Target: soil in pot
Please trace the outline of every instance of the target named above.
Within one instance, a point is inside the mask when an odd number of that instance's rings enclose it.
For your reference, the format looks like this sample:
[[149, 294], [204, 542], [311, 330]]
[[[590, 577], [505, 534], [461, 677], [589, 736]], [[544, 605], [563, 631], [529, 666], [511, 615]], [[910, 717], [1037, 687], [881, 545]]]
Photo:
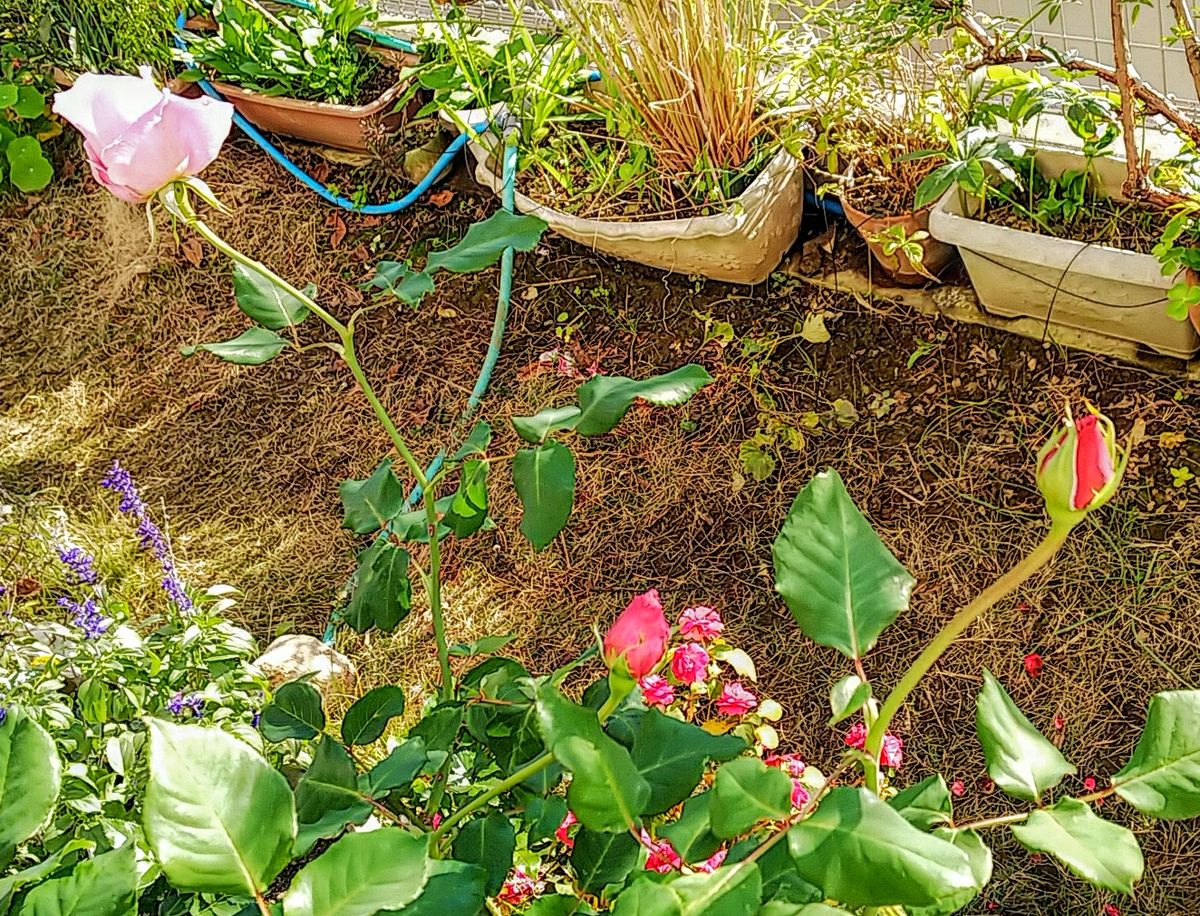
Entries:
[[688, 186], [683, 182], [659, 171], [648, 161], [637, 161], [639, 147], [607, 131], [602, 121], [593, 118], [571, 122], [541, 149], [527, 159], [517, 183], [523, 193], [558, 210], [581, 218], [620, 221], [642, 221], [709, 216], [723, 209], [725, 203], [743, 193], [773, 152], [762, 144], [750, 162], [736, 172], [727, 174], [719, 193], [705, 195], [702, 189]]
[[1154, 247], [1159, 241], [1171, 214], [1138, 205], [1109, 198], [1098, 198], [1089, 201], [1075, 219], [1068, 221], [1060, 217], [1051, 216], [1036, 220], [1027, 209], [1008, 204], [994, 204], [984, 213], [984, 219], [988, 222], [1040, 235], [1069, 239], [1152, 255]]
[[[942, 163], [939, 157], [912, 159], [906, 157], [930, 146], [932, 142], [894, 130], [879, 134], [880, 128], [862, 128], [858, 143], [859, 151], [838, 194], [848, 221], [866, 243], [874, 261], [887, 277], [902, 285], [922, 285], [937, 280], [954, 259], [954, 247], [927, 236], [930, 207], [912, 210], [916, 190], [927, 175]], [[904, 238], [916, 241], [922, 249], [921, 264], [917, 265], [901, 250], [886, 254], [882, 235], [897, 226], [902, 227]]]

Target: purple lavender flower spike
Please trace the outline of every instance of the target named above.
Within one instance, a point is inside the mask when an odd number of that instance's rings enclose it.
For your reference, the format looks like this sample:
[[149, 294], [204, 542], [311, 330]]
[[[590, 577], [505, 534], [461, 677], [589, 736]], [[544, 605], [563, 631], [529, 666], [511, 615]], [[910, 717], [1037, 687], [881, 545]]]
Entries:
[[68, 568], [68, 577], [71, 584], [95, 585], [99, 578], [93, 567], [94, 558], [78, 546], [65, 547], [58, 550], [60, 560]]
[[8, 710], [6, 706], [0, 705], [0, 726], [3, 726], [6, 720], [8, 715]]
[[165, 535], [152, 519], [131, 475], [118, 461], [114, 461], [112, 467], [102, 480], [101, 485], [118, 493], [121, 497], [119, 508], [121, 512], [131, 514], [138, 522], [136, 532], [142, 548], [150, 551], [160, 562], [164, 575], [162, 586], [170, 599], [182, 614], [190, 614], [195, 608], [177, 572], [170, 554], [170, 549]]
[[109, 622], [98, 609], [94, 598], [88, 598], [82, 603], [75, 602], [71, 598], [64, 596], [57, 599], [57, 604], [72, 613], [74, 624], [82, 630], [86, 639], [95, 640], [107, 631]]

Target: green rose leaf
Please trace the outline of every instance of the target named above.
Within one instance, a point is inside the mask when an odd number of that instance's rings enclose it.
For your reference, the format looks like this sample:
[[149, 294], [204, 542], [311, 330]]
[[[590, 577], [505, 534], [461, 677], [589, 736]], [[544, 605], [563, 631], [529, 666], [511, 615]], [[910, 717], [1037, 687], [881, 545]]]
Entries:
[[641, 850], [641, 845], [636, 838], [629, 833], [593, 831], [583, 826], [577, 833], [571, 855], [571, 865], [577, 879], [579, 887], [589, 894], [600, 896], [607, 885], [623, 882], [637, 864]]
[[569, 813], [565, 800], [556, 796], [543, 797], [534, 794], [524, 802], [523, 820], [528, 832], [528, 846], [533, 846], [554, 836], [558, 828]]
[[850, 659], [859, 659], [872, 648], [882, 632], [908, 605], [914, 579], [889, 551], [851, 499], [838, 473], [831, 469], [817, 474], [795, 499], [773, 547], [776, 587], [803, 632], [817, 643], [838, 649]]
[[286, 779], [249, 746], [215, 727], [180, 725], [150, 719], [149, 781], [144, 800], [143, 825], [147, 841], [170, 883], [180, 890], [232, 894], [247, 897], [262, 894], [290, 859], [297, 826], [294, 800]]
[[683, 861], [690, 864], [706, 860], [719, 849], [723, 841], [711, 830], [710, 811], [714, 793], [710, 790], [701, 793], [685, 801], [681, 813], [675, 821], [665, 824], [659, 828], [659, 834], [670, 842], [673, 848]]
[[424, 273], [431, 275], [440, 270], [462, 273], [476, 272], [492, 265], [500, 258], [506, 248], [512, 248], [518, 252], [530, 251], [535, 247], [548, 224], [536, 217], [511, 213], [505, 210], [500, 210], [487, 219], [472, 225], [462, 240], [451, 248], [429, 254]]
[[489, 464], [485, 461], [478, 459], [468, 459], [461, 467], [459, 485], [453, 497], [449, 510], [445, 514], [443, 520], [458, 537], [467, 537], [481, 528], [487, 518], [487, 479]]
[[652, 708], [642, 716], [631, 750], [632, 761], [651, 788], [650, 797], [641, 814], [652, 815], [663, 813], [690, 796], [701, 778], [708, 760], [727, 761], [747, 749], [742, 739], [732, 735], [713, 735], [698, 726], [669, 717]]
[[535, 445], [542, 443], [552, 432], [571, 429], [575, 426], [582, 412], [578, 406], [570, 405], [569, 406], [545, 408], [534, 416], [514, 416], [509, 419], [514, 429], [523, 440]]
[[598, 831], [625, 831], [637, 823], [637, 815], [645, 808], [651, 789], [624, 748], [603, 732], [595, 711], [568, 701], [553, 685], [545, 684], [538, 690], [536, 701], [538, 723], [547, 748], [561, 764], [573, 773], [567, 796], [568, 805], [583, 825]]
[[234, 339], [222, 342], [206, 343], [180, 348], [183, 356], [192, 356], [199, 350], [207, 351], [226, 361], [239, 365], [261, 365], [276, 357], [288, 344], [287, 340], [271, 330], [256, 326], [250, 328]]
[[[964, 852], [967, 856], [978, 888], [982, 888], [991, 880], [993, 863], [991, 851], [977, 832], [973, 830], [939, 827], [934, 829], [933, 835], [944, 840]], [[978, 889], [972, 888], [942, 899], [937, 905], [926, 907], [910, 907], [907, 911], [908, 916], [950, 916], [960, 910], [978, 896]]]
[[951, 818], [951, 797], [944, 779], [940, 774], [936, 774], [900, 792], [889, 800], [889, 804], [909, 823], [921, 830], [928, 830], [937, 825], [948, 823]]
[[328, 734], [322, 736], [312, 763], [295, 788], [295, 803], [299, 828], [296, 844], [296, 853], [303, 856], [318, 839], [334, 836], [350, 824], [362, 824], [371, 813], [372, 807], [359, 790], [356, 768], [348, 752]]
[[67, 876], [42, 882], [26, 895], [19, 912], [21, 916], [134, 916], [137, 912], [137, 893], [138, 877], [135, 864], [133, 843], [128, 843], [123, 847], [79, 863]]
[[570, 450], [560, 443], [552, 441], [535, 448], [518, 450], [514, 459], [512, 469], [514, 485], [524, 509], [520, 529], [537, 551], [544, 549], [563, 528], [572, 510], [575, 490], [575, 459]]
[[474, 455], [484, 454], [491, 441], [493, 433], [491, 426], [485, 421], [478, 421], [460, 447], [454, 454], [451, 460], [457, 462], [462, 461]]
[[1163, 819], [1184, 819], [1200, 815], [1200, 691], [1170, 691], [1157, 694], [1151, 699], [1143, 732], [1129, 761], [1113, 778], [1112, 782], [1118, 795], [1144, 814]]
[[760, 909], [759, 916], [851, 916], [848, 911], [820, 903], [802, 904], [776, 900], [769, 902]]
[[779, 821], [791, 815], [792, 781], [781, 769], [767, 766], [757, 757], [745, 757], [727, 762], [716, 771], [710, 817], [713, 831], [717, 836], [728, 838], [740, 835], [762, 820]]
[[391, 792], [408, 786], [425, 767], [428, 760], [428, 754], [423, 737], [410, 737], [390, 751], [388, 756], [374, 766], [371, 770], [359, 777], [359, 786], [366, 795], [375, 799], [383, 798]]
[[993, 675], [985, 669], [983, 687], [977, 698], [976, 727], [987, 764], [989, 775], [995, 784], [1010, 795], [1034, 802], [1047, 790], [1059, 784], [1065, 776], [1073, 774], [1077, 771], [1053, 744], [1040, 733], [1022, 713]]
[[344, 614], [343, 620], [357, 632], [365, 632], [374, 626], [388, 633], [409, 615], [412, 607], [412, 586], [407, 574], [410, 556], [404, 548], [396, 546], [389, 538], [381, 536], [369, 547], [360, 553], [356, 584]]
[[404, 495], [402, 487], [392, 472], [392, 459], [382, 461], [375, 471], [365, 480], [346, 480], [339, 485], [339, 493], [344, 509], [343, 526], [358, 534], [370, 534], [386, 526], [403, 509]]
[[22, 712], [13, 708], [0, 726], [0, 861], [4, 860], [13, 848], [35, 834], [49, 819], [61, 787], [61, 765], [53, 740], [43, 728]]
[[863, 681], [856, 675], [852, 674], [844, 677], [834, 684], [830, 692], [831, 717], [827, 724], [833, 726], [857, 713], [872, 695], [870, 684]]
[[77, 838], [69, 841], [63, 846], [36, 864], [9, 875], [0, 877], [0, 914], [7, 914], [14, 894], [27, 886], [39, 884], [62, 866], [67, 857], [77, 852], [94, 848], [95, 843], [90, 840]]
[[278, 742], [290, 739], [309, 740], [324, 730], [325, 720], [321, 695], [312, 685], [301, 680], [282, 684], [275, 692], [271, 702], [262, 710], [259, 725], [260, 731], [268, 741]]
[[[238, 306], [248, 317], [269, 329], [276, 330], [300, 324], [309, 314], [308, 306], [292, 293], [282, 289], [265, 276], [240, 264], [235, 264], [233, 271], [234, 292]], [[316, 285], [310, 284], [302, 290], [310, 299], [316, 295]]]
[[427, 883], [419, 898], [402, 909], [405, 916], [474, 916], [484, 911], [485, 901], [484, 885], [486, 878], [484, 870], [478, 866], [451, 860], [433, 860], [430, 865]]
[[45, 156], [40, 143], [35, 136], [20, 136], [10, 141], [4, 151], [9, 164], [9, 179], [13, 186], [26, 194], [43, 189], [49, 184], [53, 177], [53, 165]]
[[974, 894], [980, 889], [968, 854], [950, 843], [917, 829], [886, 803], [864, 788], [837, 787], [829, 793], [810, 817], [788, 830], [789, 851], [801, 877], [823, 889], [825, 895], [852, 907], [873, 906], [927, 907], [970, 890]]
[[494, 653], [509, 643], [515, 638], [514, 634], [488, 636], [468, 643], [461, 643], [450, 646], [448, 651], [451, 656], [458, 657], [472, 657]]
[[620, 421], [638, 398], [659, 406], [675, 406], [683, 404], [713, 379], [701, 365], [689, 364], [667, 373], [643, 380], [636, 380], [621, 376], [596, 376], [577, 388], [577, 395], [581, 411], [573, 427], [580, 435], [589, 436], [610, 432]]
[[1134, 883], [1141, 878], [1144, 868], [1143, 854], [1133, 833], [1096, 815], [1088, 805], [1073, 798], [1063, 798], [1052, 806], [1031, 812], [1026, 822], [1011, 825], [1012, 832], [1021, 844], [1032, 851], [1048, 853], [1058, 859], [1074, 874], [1094, 885], [1127, 894], [1132, 893]]
[[373, 689], [355, 702], [346, 713], [341, 726], [342, 740], [346, 745], [365, 745], [373, 743], [381, 737], [391, 719], [403, 715], [405, 708], [405, 695], [403, 689], [394, 685], [383, 685]]
[[372, 916], [381, 911], [404, 910], [420, 897], [430, 877], [434, 865], [427, 853], [427, 837], [409, 834], [395, 827], [376, 830], [349, 834], [340, 839], [297, 874], [283, 900], [283, 916]]
[[613, 912], [614, 916], [726, 916], [755, 916], [759, 911], [762, 894], [762, 878], [757, 866], [751, 862], [741, 862], [721, 867], [710, 873], [686, 876], [663, 885], [647, 878], [639, 878], [617, 898]]
[[375, 288], [395, 296], [408, 305], [414, 306], [419, 305], [423, 298], [434, 289], [433, 281], [428, 273], [415, 271], [407, 264], [393, 261], [382, 261], [377, 264], [375, 274], [372, 279], [362, 285], [363, 289]]
[[500, 811], [493, 811], [483, 817], [475, 818], [464, 825], [455, 839], [452, 849], [456, 860], [481, 866], [486, 874], [485, 891], [487, 896], [493, 896], [499, 892], [512, 866], [516, 847], [515, 830], [508, 817]]

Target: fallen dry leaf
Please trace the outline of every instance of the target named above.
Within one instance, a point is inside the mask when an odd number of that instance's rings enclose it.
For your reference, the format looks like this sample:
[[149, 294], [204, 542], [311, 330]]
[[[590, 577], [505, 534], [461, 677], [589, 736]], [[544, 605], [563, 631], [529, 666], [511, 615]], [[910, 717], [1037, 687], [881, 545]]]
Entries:
[[444, 207], [452, 201], [455, 195], [454, 191], [449, 189], [445, 189], [440, 191], [429, 194], [428, 199], [430, 203], [437, 207]]
[[325, 223], [326, 227], [331, 229], [330, 242], [331, 248], [336, 249], [346, 237], [347, 233], [347, 227], [344, 221], [338, 213], [335, 212], [330, 214]]
[[203, 247], [198, 237], [189, 237], [181, 244], [181, 251], [184, 257], [193, 267], [198, 268], [201, 266], [203, 259]]

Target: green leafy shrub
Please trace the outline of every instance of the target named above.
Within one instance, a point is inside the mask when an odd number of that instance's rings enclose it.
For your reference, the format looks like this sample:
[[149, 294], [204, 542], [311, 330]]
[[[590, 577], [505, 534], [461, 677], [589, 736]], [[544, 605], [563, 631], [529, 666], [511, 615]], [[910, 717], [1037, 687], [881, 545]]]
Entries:
[[101, 0], [25, 0], [30, 8], [25, 14], [34, 25], [39, 43], [55, 65], [70, 73], [89, 71], [102, 73], [113, 72], [137, 73], [140, 67], [148, 66], [163, 82], [173, 74], [173, 36], [178, 5], [174, 0], [129, 0], [117, 4]]
[[364, 103], [364, 91], [380, 63], [354, 40], [354, 31], [367, 20], [371, 10], [354, 0], [316, 0], [311, 10], [290, 8], [272, 14], [259, 4], [242, 0], [216, 0], [211, 8], [218, 27], [215, 34], [202, 33], [189, 37], [188, 50], [197, 63], [213, 72], [218, 79], [267, 95], [284, 95], [298, 99], [353, 105]]
[[0, 46], [0, 155], [0, 188], [6, 183], [26, 194], [44, 189], [54, 177], [53, 165], [47, 157], [42, 142], [61, 132], [61, 125], [51, 118], [46, 96], [52, 85], [42, 67], [23, 58], [24, 49], [14, 44]]

